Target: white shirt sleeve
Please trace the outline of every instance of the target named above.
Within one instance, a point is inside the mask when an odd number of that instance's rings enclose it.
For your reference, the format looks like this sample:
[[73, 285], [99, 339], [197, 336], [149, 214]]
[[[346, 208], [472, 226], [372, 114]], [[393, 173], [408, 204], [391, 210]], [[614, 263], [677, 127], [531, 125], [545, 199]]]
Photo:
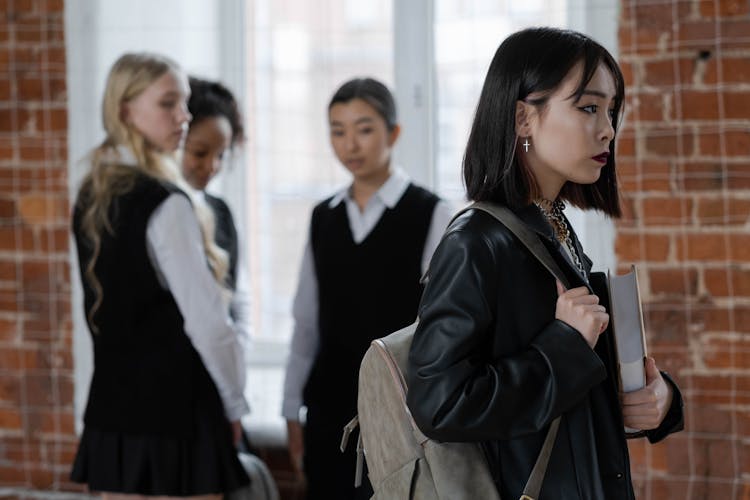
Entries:
[[298, 420], [300, 410], [303, 405], [303, 390], [317, 354], [319, 343], [318, 310], [319, 306], [317, 277], [315, 271], [311, 242], [308, 240], [304, 250], [297, 289], [293, 305], [293, 318], [295, 322], [285, 374], [282, 408], [282, 416], [289, 420]]
[[236, 268], [236, 278], [235, 289], [232, 295], [230, 305], [230, 314], [231, 318], [234, 322], [234, 326], [240, 338], [243, 348], [248, 349], [252, 340], [251, 331], [251, 294], [247, 272], [242, 257], [242, 253], [238, 252]]
[[215, 280], [207, 265], [200, 228], [193, 210], [187, 198], [180, 194], [172, 194], [155, 210], [148, 222], [147, 233], [148, 250], [153, 262], [165, 284], [172, 294], [184, 319], [184, 329], [199, 354], [221, 397], [227, 418], [234, 421], [250, 411], [243, 394], [246, 374], [244, 359], [238, 336], [233, 327], [221, 289]]
[[426, 273], [432, 256], [444, 233], [447, 226], [451, 220], [455, 213], [454, 208], [446, 201], [440, 199], [434, 208], [431, 223], [425, 242], [422, 258], [422, 274]]

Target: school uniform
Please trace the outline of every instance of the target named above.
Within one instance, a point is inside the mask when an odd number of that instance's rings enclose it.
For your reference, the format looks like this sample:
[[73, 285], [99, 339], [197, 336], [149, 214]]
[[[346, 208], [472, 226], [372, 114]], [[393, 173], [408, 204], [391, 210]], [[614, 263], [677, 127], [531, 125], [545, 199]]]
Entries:
[[355, 415], [359, 364], [370, 342], [414, 321], [422, 289], [419, 280], [452, 214], [450, 206], [428, 191], [413, 184], [402, 170], [397, 168], [361, 212], [347, 188], [314, 207], [294, 307], [295, 327], [287, 369], [282, 413], [288, 419], [297, 420], [301, 407], [306, 407], [304, 461], [309, 499], [338, 499], [365, 498], [367, 491], [354, 489], [355, 443], [350, 443], [344, 455], [338, 450], [343, 426]]
[[[101, 231], [101, 247], [93, 270], [101, 286], [101, 305], [89, 323], [94, 347], [94, 371], [84, 418], [84, 427], [70, 479], [87, 484], [91, 491], [149, 495], [185, 496], [227, 492], [249, 483], [234, 449], [229, 421], [238, 419], [249, 410], [244, 398], [245, 369], [236, 333], [228, 317], [222, 294], [207, 266], [199, 227], [188, 197], [174, 186], [135, 170], [125, 174], [133, 180], [128, 192], [114, 195], [108, 210], [113, 232]], [[93, 247], [83, 233], [82, 220], [89, 196], [85, 184], [74, 207], [73, 227], [78, 253], [87, 319], [97, 295], [86, 277], [86, 269], [93, 257]], [[134, 169], [132, 155], [121, 147], [104, 168]]]
[[214, 216], [215, 226], [214, 242], [228, 254], [228, 268], [226, 280], [226, 285], [232, 292], [229, 308], [230, 315], [244, 345], [248, 346], [250, 342], [251, 313], [250, 289], [246, 269], [240, 251], [239, 237], [231, 210], [223, 199], [203, 191], [195, 194], [198, 200], [202, 199], [211, 210]]

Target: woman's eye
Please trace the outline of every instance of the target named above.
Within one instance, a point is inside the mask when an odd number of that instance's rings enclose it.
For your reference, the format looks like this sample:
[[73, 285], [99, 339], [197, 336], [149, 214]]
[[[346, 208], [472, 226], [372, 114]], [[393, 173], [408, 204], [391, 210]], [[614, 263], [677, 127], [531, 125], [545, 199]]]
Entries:
[[340, 137], [344, 135], [344, 132], [340, 130], [331, 130], [331, 135], [335, 137]]
[[361, 129], [357, 132], [364, 135], [369, 134], [374, 130], [370, 127], [366, 127]]
[[175, 106], [176, 102], [174, 101], [162, 101], [161, 103], [160, 101], [160, 106], [167, 109], [170, 109]]
[[596, 113], [598, 109], [598, 105], [593, 104], [591, 105], [585, 106], [578, 108], [582, 111], [587, 113], [594, 114]]

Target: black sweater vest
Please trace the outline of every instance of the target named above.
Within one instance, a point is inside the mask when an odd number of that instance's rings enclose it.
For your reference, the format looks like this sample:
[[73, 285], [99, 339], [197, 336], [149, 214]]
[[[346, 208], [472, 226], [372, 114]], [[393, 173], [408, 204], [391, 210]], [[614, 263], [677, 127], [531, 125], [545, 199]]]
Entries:
[[[139, 173], [134, 173], [134, 185], [128, 192], [113, 198], [108, 212], [114, 233], [102, 232], [101, 249], [94, 268], [103, 292], [103, 300], [93, 319], [99, 333], [92, 334], [94, 349], [94, 369], [84, 421], [87, 425], [100, 430], [152, 434], [184, 436], [190, 435], [195, 408], [201, 405], [200, 411], [223, 411], [215, 386], [183, 328], [183, 318], [171, 293], [161, 286], [148, 255], [146, 230], [149, 218], [157, 207], [171, 194], [180, 191], [175, 187]], [[86, 204], [85, 185], [74, 209], [73, 229], [77, 246], [87, 316], [96, 296], [84, 273], [92, 257], [92, 246], [81, 230], [81, 218]]]
[[214, 215], [215, 223], [215, 232], [214, 239], [217, 245], [227, 252], [229, 260], [228, 265], [228, 271], [226, 279], [226, 283], [232, 290], [236, 289], [238, 250], [238, 237], [232, 214], [227, 204], [220, 198], [205, 193], [205, 198]]
[[411, 184], [393, 209], [387, 208], [369, 235], [360, 244], [354, 243], [344, 202], [330, 209], [329, 199], [314, 207], [311, 224], [311, 241], [318, 283], [320, 343], [317, 356], [305, 389], [305, 401], [308, 407], [320, 403], [355, 412], [359, 364], [371, 341], [404, 327], [415, 320], [422, 291], [420, 282], [422, 254], [438, 197], [426, 190]]

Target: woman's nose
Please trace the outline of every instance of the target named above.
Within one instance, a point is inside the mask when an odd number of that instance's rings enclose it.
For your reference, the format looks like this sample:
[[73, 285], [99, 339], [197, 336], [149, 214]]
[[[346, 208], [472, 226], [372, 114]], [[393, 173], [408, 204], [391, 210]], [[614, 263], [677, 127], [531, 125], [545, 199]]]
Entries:
[[612, 118], [608, 115], [604, 119], [604, 123], [600, 133], [601, 133], [601, 140], [609, 142], [614, 139], [615, 131], [614, 126], [612, 122]]

